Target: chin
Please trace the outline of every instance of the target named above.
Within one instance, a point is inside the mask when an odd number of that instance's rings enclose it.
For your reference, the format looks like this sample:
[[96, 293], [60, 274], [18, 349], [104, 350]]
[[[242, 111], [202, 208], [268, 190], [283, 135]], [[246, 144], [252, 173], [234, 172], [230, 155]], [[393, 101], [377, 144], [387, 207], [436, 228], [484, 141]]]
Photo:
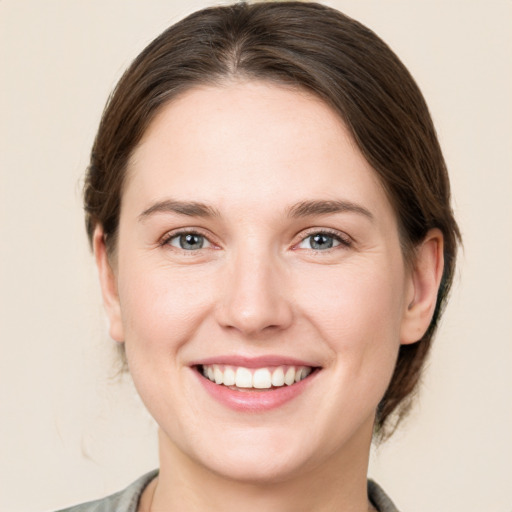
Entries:
[[284, 423], [273, 428], [267, 425], [258, 428], [243, 426], [236, 427], [232, 425], [225, 428], [217, 428], [215, 432], [210, 430], [209, 435], [193, 436], [193, 442], [183, 442], [173, 446], [180, 451], [182, 456], [209, 473], [225, 479], [253, 485], [264, 485], [286, 481], [306, 470], [311, 464], [311, 459], [314, 454], [318, 455], [318, 446], [311, 444], [311, 437], [302, 432], [290, 432], [290, 426]]
[[295, 453], [291, 456], [281, 451], [269, 451], [257, 446], [244, 450], [238, 450], [238, 452], [232, 452], [229, 456], [216, 459], [210, 459], [204, 462], [205, 467], [214, 473], [226, 479], [236, 481], [240, 483], [256, 485], [268, 485], [286, 481], [291, 479], [301, 472], [305, 470], [308, 465], [306, 460], [300, 454], [300, 450], [294, 450]]

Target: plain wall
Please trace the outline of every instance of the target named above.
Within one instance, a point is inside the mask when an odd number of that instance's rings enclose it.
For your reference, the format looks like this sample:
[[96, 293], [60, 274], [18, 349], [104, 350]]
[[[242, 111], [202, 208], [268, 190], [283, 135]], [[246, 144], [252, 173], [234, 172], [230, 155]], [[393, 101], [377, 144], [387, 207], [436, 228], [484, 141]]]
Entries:
[[[0, 511], [45, 511], [102, 496], [124, 487], [144, 472], [157, 466], [156, 427], [137, 399], [128, 379], [115, 379], [115, 352], [107, 334], [93, 261], [86, 242], [81, 205], [81, 181], [97, 125], [108, 94], [131, 59], [163, 29], [186, 14], [212, 2], [155, 0], [0, 0], [0, 318]], [[392, 440], [373, 452], [370, 472], [405, 512], [510, 512], [512, 472], [512, 143], [511, 130], [512, 108], [512, 3], [508, 0], [343, 0], [327, 2], [366, 24], [388, 42], [415, 76], [430, 106], [452, 178], [455, 211], [466, 243], [451, 301], [439, 331], [414, 413]]]

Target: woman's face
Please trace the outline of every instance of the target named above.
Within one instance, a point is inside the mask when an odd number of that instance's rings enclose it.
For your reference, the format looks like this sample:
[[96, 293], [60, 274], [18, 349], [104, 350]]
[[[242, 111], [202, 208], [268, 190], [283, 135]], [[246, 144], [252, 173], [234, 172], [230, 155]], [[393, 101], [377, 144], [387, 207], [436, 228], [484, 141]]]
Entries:
[[277, 480], [331, 465], [366, 463], [376, 408], [391, 378], [400, 343], [405, 341], [408, 305], [414, 296], [414, 283], [404, 265], [394, 212], [373, 170], [359, 152], [340, 118], [325, 104], [307, 93], [258, 82], [236, 82], [223, 86], [194, 88], [165, 106], [152, 123], [130, 161], [122, 202], [117, 250], [112, 275], [103, 273], [103, 286], [114, 339], [125, 342], [130, 371], [140, 395], [161, 429], [162, 456], [183, 458], [195, 465], [238, 480]]

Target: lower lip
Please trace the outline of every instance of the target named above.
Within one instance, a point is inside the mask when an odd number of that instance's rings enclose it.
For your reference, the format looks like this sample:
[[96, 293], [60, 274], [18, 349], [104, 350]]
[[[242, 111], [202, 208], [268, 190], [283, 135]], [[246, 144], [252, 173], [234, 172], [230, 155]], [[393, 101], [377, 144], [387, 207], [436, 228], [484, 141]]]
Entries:
[[200, 382], [208, 393], [215, 399], [222, 404], [236, 411], [251, 412], [260, 412], [272, 410], [278, 408], [302, 394], [318, 374], [318, 370], [309, 375], [307, 378], [290, 386], [286, 386], [267, 390], [249, 390], [240, 391], [232, 389], [223, 385], [219, 385], [202, 376], [199, 372], [194, 370]]

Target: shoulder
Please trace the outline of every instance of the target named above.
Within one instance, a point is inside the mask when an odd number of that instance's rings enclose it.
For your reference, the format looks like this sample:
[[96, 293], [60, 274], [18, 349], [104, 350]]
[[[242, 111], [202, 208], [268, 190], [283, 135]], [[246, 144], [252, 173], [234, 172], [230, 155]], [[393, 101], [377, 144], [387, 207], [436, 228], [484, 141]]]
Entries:
[[142, 476], [125, 489], [116, 493], [101, 499], [77, 505], [57, 511], [58, 512], [136, 512], [139, 500], [145, 488], [158, 474], [158, 470], [155, 470]]
[[368, 496], [371, 502], [379, 512], [399, 512], [394, 504], [384, 491], [377, 483], [372, 480], [368, 480]]
[[[158, 474], [158, 470], [155, 470], [142, 476], [125, 489], [116, 493], [101, 499], [88, 502], [57, 511], [58, 512], [136, 512], [138, 503], [143, 491], [146, 487]], [[379, 512], [399, 512], [391, 500], [379, 485], [372, 480], [368, 480], [368, 495], [370, 500]]]

